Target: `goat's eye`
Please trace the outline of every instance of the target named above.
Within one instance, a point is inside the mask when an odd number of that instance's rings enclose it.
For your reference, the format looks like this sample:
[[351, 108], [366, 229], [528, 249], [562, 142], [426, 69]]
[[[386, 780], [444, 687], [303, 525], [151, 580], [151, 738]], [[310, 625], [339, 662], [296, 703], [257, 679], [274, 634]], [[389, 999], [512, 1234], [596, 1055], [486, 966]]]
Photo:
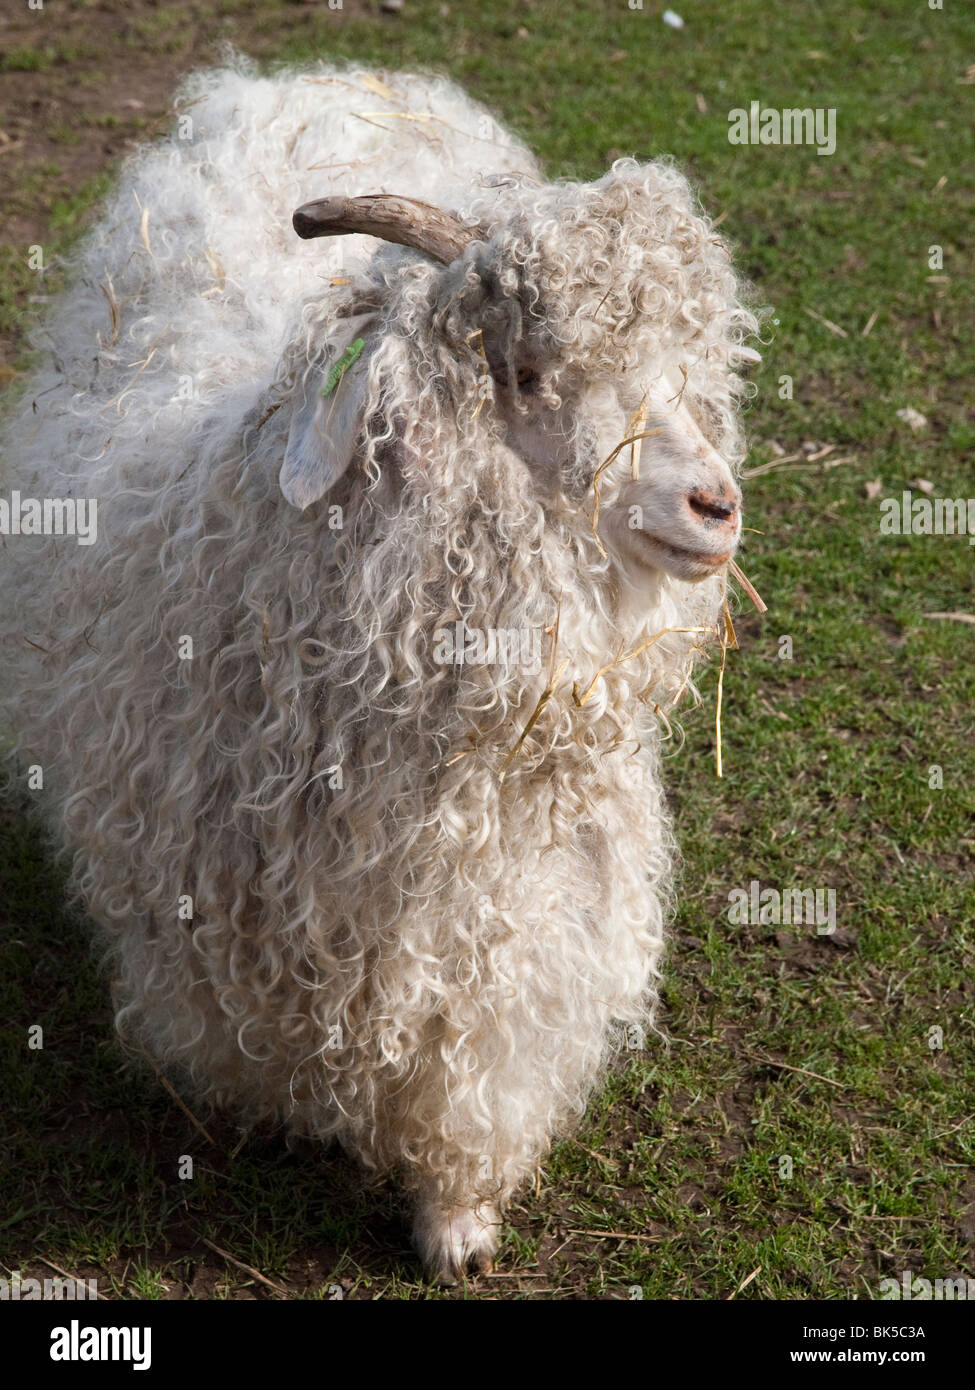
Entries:
[[[540, 386], [541, 377], [532, 367], [524, 367], [517, 370], [515, 377], [518, 393], [531, 395], [536, 394]], [[502, 363], [493, 368], [493, 373], [495, 380], [500, 387], [505, 388], [509, 387], [511, 380], [507, 367]]]

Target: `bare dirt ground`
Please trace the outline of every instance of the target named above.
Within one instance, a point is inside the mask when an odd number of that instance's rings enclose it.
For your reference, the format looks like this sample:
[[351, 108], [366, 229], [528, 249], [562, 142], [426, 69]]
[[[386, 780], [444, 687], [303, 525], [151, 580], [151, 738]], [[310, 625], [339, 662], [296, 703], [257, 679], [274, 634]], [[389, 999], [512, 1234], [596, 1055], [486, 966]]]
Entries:
[[[327, 52], [327, 32], [357, 17], [395, 26], [398, 21], [359, 0], [342, 0], [342, 10], [333, 9], [323, 0], [236, 5], [230, 0], [215, 14], [213, 6], [178, 0], [161, 4], [151, 0], [100, 0], [67, 8], [51, 0], [40, 9], [29, 9], [26, 0], [16, 0], [0, 14], [0, 206], [3, 210], [3, 242], [25, 256], [30, 245], [48, 246], [51, 236], [95, 215], [85, 191], [94, 180], [112, 171], [136, 146], [166, 128], [177, 82], [191, 70], [214, 63], [229, 44], [255, 57], [292, 39], [299, 42], [312, 31], [325, 37], [323, 52]], [[9, 379], [21, 332], [14, 319], [23, 305], [15, 300], [0, 326], [0, 371]], [[77, 199], [84, 206], [77, 214], [72, 205]]]

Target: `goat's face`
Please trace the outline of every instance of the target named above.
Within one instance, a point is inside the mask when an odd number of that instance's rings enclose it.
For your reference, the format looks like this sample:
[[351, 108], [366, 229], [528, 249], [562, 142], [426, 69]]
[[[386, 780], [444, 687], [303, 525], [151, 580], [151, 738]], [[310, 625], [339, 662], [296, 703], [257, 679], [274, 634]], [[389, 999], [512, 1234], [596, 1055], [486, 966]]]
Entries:
[[[582, 371], [567, 371], [559, 382], [559, 395], [547, 398], [542, 392], [542, 374], [529, 353], [520, 353], [513, 372], [486, 335], [485, 346], [495, 385], [495, 403], [508, 445], [527, 466], [541, 495], [558, 490], [592, 516], [599, 496], [598, 533], [602, 545], [633, 583], [647, 578], [647, 571], [663, 572], [688, 581], [702, 580], [732, 559], [741, 535], [741, 495], [728, 464], [708, 441], [681, 396], [681, 388], [665, 373], [644, 392], [610, 383], [588, 384]], [[622, 440], [643, 435], [636, 447], [618, 448]]]

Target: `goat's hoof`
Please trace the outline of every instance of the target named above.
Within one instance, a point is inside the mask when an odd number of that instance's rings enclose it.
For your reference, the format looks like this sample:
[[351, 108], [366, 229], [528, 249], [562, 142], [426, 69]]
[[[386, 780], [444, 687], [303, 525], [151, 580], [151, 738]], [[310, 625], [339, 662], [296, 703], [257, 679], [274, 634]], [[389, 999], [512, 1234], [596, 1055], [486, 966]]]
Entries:
[[465, 1273], [488, 1274], [494, 1269], [493, 1259], [498, 1247], [501, 1222], [496, 1208], [486, 1203], [474, 1208], [453, 1207], [447, 1210], [439, 1204], [421, 1204], [417, 1213], [415, 1228], [415, 1241], [429, 1278], [445, 1286], [453, 1286]]

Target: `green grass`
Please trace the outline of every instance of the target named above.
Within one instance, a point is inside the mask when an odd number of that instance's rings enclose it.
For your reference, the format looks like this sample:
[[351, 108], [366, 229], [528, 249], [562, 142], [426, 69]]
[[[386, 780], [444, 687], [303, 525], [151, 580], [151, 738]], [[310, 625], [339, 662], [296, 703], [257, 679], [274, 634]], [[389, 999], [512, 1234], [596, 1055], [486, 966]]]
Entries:
[[51, 65], [57, 59], [54, 50], [48, 48], [41, 50], [26, 47], [12, 50], [0, 56], [0, 71], [18, 72], [32, 72], [41, 71]]
[[[975, 608], [966, 538], [884, 537], [864, 484], [878, 478], [887, 497], [925, 477], [940, 497], [971, 494], [973, 136], [971, 64], [975, 16], [960, 5], [805, 3], [682, 4], [684, 31], [666, 30], [656, 10], [597, 3], [485, 3], [473, 8], [414, 1], [394, 20], [353, 13], [339, 26], [323, 7], [263, 6], [239, 41], [268, 61], [343, 58], [447, 70], [527, 138], [554, 174], [595, 177], [617, 153], [672, 154], [691, 171], [771, 315], [748, 426], [754, 467], [810, 441], [848, 463], [772, 469], [747, 483], [749, 538], [742, 564], [770, 606], [764, 618], [743, 610], [724, 685], [724, 781], [713, 774], [713, 671], [704, 680], [704, 708], [685, 717], [687, 744], [667, 767], [686, 865], [662, 1017], [672, 1042], [628, 1054], [595, 1099], [579, 1136], [558, 1146], [534, 1191], [513, 1208], [496, 1277], [449, 1296], [423, 1286], [407, 1248], [401, 1201], [390, 1186], [368, 1191], [344, 1159], [286, 1147], [271, 1131], [240, 1138], [227, 1121], [206, 1122], [213, 1144], [198, 1133], [151, 1074], [126, 1066], [112, 1039], [106, 984], [86, 950], [84, 924], [64, 911], [57, 874], [16, 800], [0, 820], [0, 916], [6, 927], [0, 997], [4, 1146], [12, 1157], [0, 1225], [0, 1262], [24, 1270], [47, 1258], [123, 1297], [159, 1297], [176, 1287], [200, 1297], [276, 1296], [203, 1242], [209, 1241], [297, 1297], [397, 1297], [727, 1297], [757, 1268], [743, 1299], [873, 1298], [887, 1274], [973, 1275], [975, 1171], [972, 1149], [975, 631], [925, 613]], [[838, 151], [728, 145], [726, 112], [755, 98], [767, 106], [836, 106]], [[836, 889], [838, 933], [729, 923], [728, 892], [751, 883]], [[104, 175], [50, 208], [58, 246], [65, 246], [106, 187]], [[151, 15], [136, 42], [170, 50], [190, 41], [189, 21]], [[27, 325], [24, 286], [1, 275], [0, 324]], [[209, 32], [234, 35], [238, 7], [223, 2]], [[929, 417], [926, 431], [914, 435], [894, 412], [909, 404]], [[942, 245], [946, 281], [930, 281], [926, 248]], [[25, 1050], [29, 1024], [45, 1026], [44, 1052]], [[195, 1157], [193, 1180], [176, 1177], [181, 1154]], [[795, 399], [778, 399], [781, 375], [793, 377]], [[793, 638], [793, 660], [778, 659], [781, 635]], [[5, 248], [3, 271], [20, 266], [17, 248]], [[845, 330], [840, 338], [805, 311], [812, 310]], [[933, 764], [943, 768], [943, 789], [928, 787]]]

